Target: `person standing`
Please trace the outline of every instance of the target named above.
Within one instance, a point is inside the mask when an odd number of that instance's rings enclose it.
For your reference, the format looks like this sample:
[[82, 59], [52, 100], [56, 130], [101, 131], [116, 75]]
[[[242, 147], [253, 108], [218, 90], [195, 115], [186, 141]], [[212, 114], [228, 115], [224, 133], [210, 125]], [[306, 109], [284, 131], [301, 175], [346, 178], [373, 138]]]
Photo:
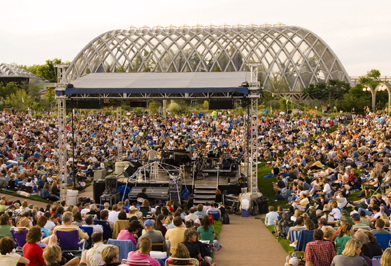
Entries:
[[330, 266], [331, 263], [336, 254], [333, 244], [331, 242], [322, 240], [324, 235], [323, 231], [319, 229], [314, 229], [314, 237], [315, 241], [307, 243], [305, 251], [304, 261], [305, 260], [307, 266]]

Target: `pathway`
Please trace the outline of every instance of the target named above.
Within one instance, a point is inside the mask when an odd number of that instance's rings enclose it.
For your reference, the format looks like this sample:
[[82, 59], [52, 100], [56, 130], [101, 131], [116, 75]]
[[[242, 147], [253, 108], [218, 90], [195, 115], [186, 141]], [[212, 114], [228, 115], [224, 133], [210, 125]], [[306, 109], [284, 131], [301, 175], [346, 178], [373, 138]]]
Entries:
[[221, 250], [216, 253], [214, 262], [216, 262], [217, 266], [230, 265], [240, 266], [241, 265], [255, 265], [259, 266], [266, 265], [284, 265], [287, 253], [277, 241], [275, 237], [268, 230], [261, 219], [256, 219], [253, 217], [243, 217], [236, 215], [230, 215], [230, 224], [223, 226], [219, 236], [219, 243], [223, 246]]

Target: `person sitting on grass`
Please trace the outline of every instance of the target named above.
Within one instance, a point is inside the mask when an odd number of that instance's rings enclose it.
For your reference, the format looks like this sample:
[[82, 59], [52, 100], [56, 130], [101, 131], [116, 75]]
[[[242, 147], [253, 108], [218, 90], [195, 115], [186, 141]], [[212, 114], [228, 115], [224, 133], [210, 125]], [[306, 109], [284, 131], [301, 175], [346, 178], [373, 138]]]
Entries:
[[267, 226], [271, 225], [275, 225], [275, 222], [279, 220], [279, 215], [278, 213], [274, 211], [274, 207], [273, 206], [269, 206], [268, 209], [269, 209], [269, 213], [266, 214], [265, 221], [265, 225]]

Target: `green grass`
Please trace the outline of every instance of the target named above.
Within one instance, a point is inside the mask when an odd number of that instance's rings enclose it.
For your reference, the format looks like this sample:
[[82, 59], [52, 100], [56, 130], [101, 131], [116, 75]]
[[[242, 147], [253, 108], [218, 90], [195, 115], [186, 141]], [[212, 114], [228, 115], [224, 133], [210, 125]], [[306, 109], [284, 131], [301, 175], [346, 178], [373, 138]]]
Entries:
[[215, 222], [212, 226], [214, 227], [216, 238], [217, 239], [219, 238], [219, 234], [221, 230], [222, 226], [222, 221], [218, 220], [220, 221], [215, 221]]
[[1, 190], [0, 189], [0, 193], [11, 195], [17, 197], [25, 198], [28, 199], [42, 202], [49, 203], [53, 203], [53, 201], [49, 201], [42, 198], [36, 195], [31, 195], [33, 196], [27, 197], [23, 196], [15, 192], [8, 190], [3, 190], [5, 189]]
[[[294, 248], [288, 245], [291, 243], [286, 239], [282, 238], [281, 238], [279, 239], [278, 240], [278, 241], [280, 244], [288, 254], [290, 251], [294, 251]], [[266, 227], [268, 228], [267, 229], [272, 233], [274, 231], [275, 227], [274, 225], [270, 225]], [[262, 219], [263, 222], [265, 222], [265, 219]], [[275, 236], [275, 234], [272, 235]]]

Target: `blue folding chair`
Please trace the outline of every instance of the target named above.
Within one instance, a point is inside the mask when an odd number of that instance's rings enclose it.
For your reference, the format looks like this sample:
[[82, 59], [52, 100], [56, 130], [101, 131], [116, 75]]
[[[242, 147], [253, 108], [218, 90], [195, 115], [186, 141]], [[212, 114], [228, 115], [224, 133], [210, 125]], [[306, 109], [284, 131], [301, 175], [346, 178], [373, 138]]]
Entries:
[[135, 245], [134, 244], [131, 240], [118, 240], [109, 238], [107, 244], [109, 244], [114, 245], [118, 247], [120, 251], [119, 254], [119, 261], [123, 261], [122, 260], [127, 258], [129, 252], [131, 251], [135, 251], [137, 250]]
[[383, 251], [387, 249], [389, 247], [389, 243], [391, 239], [391, 234], [387, 233], [378, 233], [373, 235], [375, 237], [376, 237], [378, 243], [380, 244]]

